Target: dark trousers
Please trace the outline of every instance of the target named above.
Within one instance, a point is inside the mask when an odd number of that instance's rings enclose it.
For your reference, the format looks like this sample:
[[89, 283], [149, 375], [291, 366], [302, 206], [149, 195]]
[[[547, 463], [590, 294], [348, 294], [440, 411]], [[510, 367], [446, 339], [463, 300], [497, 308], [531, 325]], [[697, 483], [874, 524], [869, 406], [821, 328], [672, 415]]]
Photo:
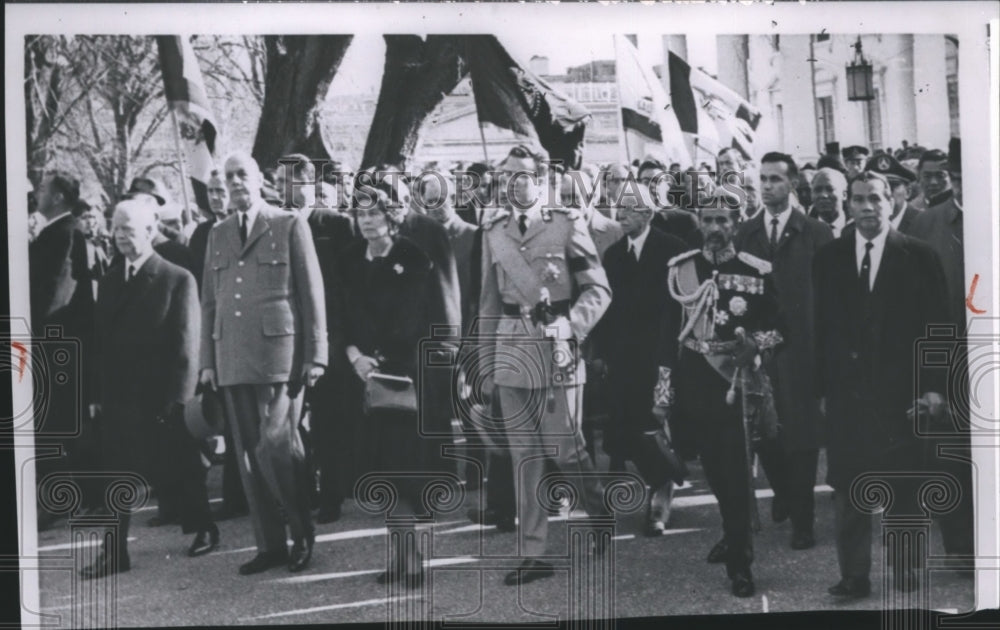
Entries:
[[231, 420], [227, 417], [224, 423], [223, 437], [225, 448], [222, 476], [222, 485], [223, 505], [225, 510], [231, 512], [244, 512], [248, 510], [247, 500], [242, 486], [236, 453], [236, 446], [230, 426]]
[[788, 450], [777, 439], [761, 444], [757, 451], [762, 466], [777, 499], [781, 497], [788, 505], [791, 522], [796, 530], [812, 531], [814, 522], [814, 491], [818, 460], [818, 449]]
[[268, 384], [223, 386], [226, 412], [232, 423], [240, 472], [249, 506], [250, 515], [258, 551], [280, 553], [287, 552], [285, 525], [295, 540], [313, 537], [314, 530], [309, 503], [305, 456], [298, 429], [303, 395], [290, 399], [287, 384]]
[[849, 489], [837, 490], [834, 495], [835, 505], [835, 522], [837, 557], [842, 578], [868, 579], [871, 565], [872, 521], [872, 515], [856, 509], [851, 501]]
[[192, 533], [209, 529], [212, 523], [207, 487], [207, 469], [203, 463], [199, 445], [186, 429], [181, 418], [159, 424], [159, 442], [149, 456], [158, 460], [152, 482], [157, 491], [161, 501], [168, 496], [169, 508], [179, 519], [184, 533]]
[[753, 558], [750, 509], [751, 482], [748, 469], [742, 420], [742, 406], [737, 395], [735, 405], [726, 404], [726, 395], [729, 385], [701, 356], [685, 350], [677, 371], [677, 401], [685, 431], [693, 438], [709, 485], [718, 502], [728, 553], [726, 559], [727, 575], [749, 571]]
[[307, 392], [311, 410], [310, 426], [313, 462], [319, 473], [319, 505], [321, 509], [332, 509], [341, 505], [350, 489], [354, 459], [353, 446], [357, 443], [353, 438], [351, 411], [344, 406], [348, 397], [340, 395], [342, 380], [348, 376], [341, 374], [339, 370], [330, 370]]

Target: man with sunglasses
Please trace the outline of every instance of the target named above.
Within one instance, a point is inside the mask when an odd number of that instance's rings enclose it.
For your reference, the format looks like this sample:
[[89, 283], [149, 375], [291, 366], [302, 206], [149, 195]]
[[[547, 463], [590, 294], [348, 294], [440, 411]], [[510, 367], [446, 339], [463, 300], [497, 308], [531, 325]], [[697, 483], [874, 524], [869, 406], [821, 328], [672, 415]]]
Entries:
[[[704, 245], [669, 260], [668, 287], [672, 297], [682, 305], [680, 352], [674, 378], [661, 372], [655, 399], [657, 405], [670, 409], [672, 387], [676, 390], [671, 416], [674, 444], [683, 456], [698, 454], [722, 516], [724, 537], [709, 553], [709, 563], [725, 562], [734, 596], [749, 597], [756, 592], [750, 567], [753, 557], [751, 531], [755, 507], [750, 469], [754, 437], [770, 435], [776, 423], [770, 386], [760, 367], [782, 340], [775, 290], [770, 277], [771, 263], [736, 249], [733, 241], [740, 206], [719, 195], [698, 210]], [[745, 419], [756, 415], [763, 419], [749, 436]]]

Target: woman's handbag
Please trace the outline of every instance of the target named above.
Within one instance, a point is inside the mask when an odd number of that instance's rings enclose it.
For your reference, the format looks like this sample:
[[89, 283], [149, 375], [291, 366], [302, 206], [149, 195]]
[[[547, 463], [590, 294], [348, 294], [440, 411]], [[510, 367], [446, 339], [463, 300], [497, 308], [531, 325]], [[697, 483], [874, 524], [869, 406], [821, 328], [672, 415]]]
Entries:
[[364, 397], [364, 410], [366, 414], [376, 411], [395, 411], [417, 413], [417, 399], [414, 381], [410, 378], [405, 376], [396, 376], [372, 371], [368, 376], [365, 382]]

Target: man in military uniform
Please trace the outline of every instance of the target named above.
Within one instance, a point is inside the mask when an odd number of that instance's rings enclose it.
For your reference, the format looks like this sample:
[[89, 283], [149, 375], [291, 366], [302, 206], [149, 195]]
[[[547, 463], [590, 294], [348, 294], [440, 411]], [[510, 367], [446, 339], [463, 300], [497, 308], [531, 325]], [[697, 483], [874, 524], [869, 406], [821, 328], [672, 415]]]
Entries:
[[606, 513], [601, 485], [593, 476], [594, 466], [586, 452], [578, 418], [578, 389], [584, 380], [583, 364], [576, 349], [607, 309], [611, 298], [608, 282], [582, 215], [574, 209], [542, 207], [537, 186], [540, 158], [524, 147], [515, 147], [501, 165], [504, 206], [484, 222], [480, 330], [491, 350], [486, 353], [480, 379], [486, 395], [497, 396], [511, 446], [518, 493], [519, 544], [523, 565], [505, 577], [505, 585], [525, 583], [553, 575], [553, 567], [537, 558], [545, 553], [548, 517], [536, 494], [546, 469], [546, 458], [540, 457], [544, 448], [554, 449], [553, 462], [564, 472], [579, 475], [573, 479], [585, 508], [592, 514]]
[[865, 170], [881, 174], [886, 177], [892, 188], [893, 208], [889, 220], [891, 227], [905, 234], [911, 234], [913, 223], [921, 211], [909, 204], [909, 186], [916, 181], [916, 175], [911, 171], [902, 165], [891, 154], [883, 153], [875, 156], [868, 160]]
[[674, 257], [669, 263], [668, 284], [672, 297], [682, 304], [681, 351], [673, 384], [676, 394], [671, 421], [675, 445], [683, 455], [699, 454], [710, 487], [718, 501], [723, 523], [724, 538], [709, 554], [709, 562], [725, 561], [734, 596], [750, 597], [755, 591], [751, 570], [752, 554], [751, 527], [756, 513], [749, 469], [753, 443], [748, 443], [748, 430], [753, 441], [774, 437], [777, 422], [770, 385], [761, 363], [783, 339], [778, 329], [778, 306], [770, 275], [771, 263], [735, 249], [733, 242], [738, 210], [729, 209], [721, 196], [708, 206], [699, 209], [700, 228], [704, 237], [704, 247]]
[[865, 147], [857, 145], [853, 145], [843, 149], [842, 154], [846, 168], [846, 176], [849, 181], [858, 175], [865, 168], [865, 164], [871, 152]]

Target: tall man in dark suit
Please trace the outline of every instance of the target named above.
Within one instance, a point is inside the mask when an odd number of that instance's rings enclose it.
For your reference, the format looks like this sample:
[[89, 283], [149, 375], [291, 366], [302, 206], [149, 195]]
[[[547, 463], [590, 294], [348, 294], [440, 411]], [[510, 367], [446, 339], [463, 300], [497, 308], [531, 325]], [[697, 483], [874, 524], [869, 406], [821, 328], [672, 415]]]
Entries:
[[[319, 264], [307, 222], [300, 215], [269, 207], [260, 195], [264, 179], [256, 162], [249, 155], [237, 153], [226, 159], [224, 171], [234, 213], [217, 225], [210, 233], [202, 294], [201, 383], [222, 389], [232, 427], [259, 554], [239, 568], [243, 576], [287, 563], [290, 572], [302, 571], [309, 563], [314, 542], [314, 530], [308, 502], [305, 457], [298, 429], [304, 388], [313, 386], [326, 369], [328, 354], [324, 288]], [[283, 513], [294, 541], [289, 555]]]
[[[624, 195], [617, 212], [625, 236], [607, 248], [603, 263], [613, 297], [610, 306], [591, 334], [595, 353], [608, 364], [610, 422], [604, 433], [604, 450], [616, 461], [633, 460], [641, 472], [646, 469], [640, 455], [643, 433], [659, 429], [664, 419], [654, 417], [652, 409], [656, 384], [661, 381], [668, 383], [677, 358], [680, 311], [678, 304], [671, 299], [667, 287], [667, 262], [688, 248], [683, 241], [649, 226], [656, 207], [647, 189], [641, 189], [639, 196]], [[674, 483], [669, 480], [664, 486], [653, 488], [647, 511], [646, 534], [652, 536], [663, 535], [669, 517]]]
[[[46, 326], [59, 326], [64, 337], [81, 340], [81, 361], [86, 364], [90, 348], [85, 346], [93, 327], [92, 308], [92, 287], [86, 269], [86, 248], [84, 235], [78, 230], [73, 211], [79, 201], [79, 183], [73, 176], [62, 172], [51, 172], [44, 176], [36, 196], [37, 202], [38, 231], [29, 246], [29, 280], [31, 325], [35, 334], [45, 335]], [[36, 475], [39, 482], [49, 473], [75, 468], [74, 451], [77, 444], [71, 434], [79, 430], [75, 419], [83, 416], [85, 398], [78, 388], [59, 388], [56, 394], [48, 397], [46, 407], [35, 406], [36, 448], [42, 438], [50, 443], [52, 439], [63, 449], [60, 458], [47, 457], [36, 460]], [[49, 513], [39, 510], [39, 524], [43, 529], [54, 520]], [[83, 386], [83, 374], [69, 374], [71, 383]], [[47, 437], [62, 434], [59, 438]]]
[[[939, 257], [927, 244], [892, 230], [887, 221], [892, 208], [891, 187], [883, 175], [863, 172], [850, 183], [849, 207], [856, 226], [854, 233], [829, 243], [816, 254], [814, 268], [817, 386], [827, 418], [828, 482], [835, 490], [836, 544], [842, 580], [828, 591], [837, 598], [852, 599], [870, 595], [871, 516], [857, 509], [851, 498], [851, 484], [860, 474], [878, 471], [921, 470], [920, 445], [913, 422], [907, 419], [907, 411], [914, 406], [914, 376], [919, 367], [914, 358], [914, 342], [927, 334], [927, 326], [946, 321], [944, 276]], [[920, 377], [921, 403], [935, 416], [945, 404], [931, 378]], [[900, 558], [892, 558], [896, 588], [907, 591], [915, 587], [912, 568], [899, 566]], [[901, 493], [894, 501], [916, 500]]]
[[[964, 254], [963, 209], [953, 187], [953, 180], [960, 175], [960, 163], [958, 159], [951, 160], [940, 149], [924, 152], [918, 163], [920, 182], [929, 206], [915, 218], [910, 229], [910, 235], [927, 242], [940, 257], [944, 270], [947, 295], [948, 323], [954, 325], [957, 335], [964, 335], [966, 328], [966, 313], [965, 294], [968, 286], [965, 279]], [[945, 551], [951, 554], [971, 556], [974, 552], [974, 527], [972, 474], [970, 462], [939, 456], [931, 460], [931, 465], [955, 475], [961, 484], [962, 498], [957, 508], [939, 519]], [[957, 426], [935, 426], [935, 432], [954, 433], [930, 442], [928, 452], [935, 455], [937, 449], [946, 445], [953, 451], [958, 450], [969, 457], [969, 418], [957, 417]], [[953, 409], [960, 416], [966, 416], [965, 410]], [[968, 382], [961, 382], [956, 387], [967, 388]]]
[[351, 377], [351, 369], [339, 344], [340, 318], [339, 258], [354, 239], [351, 220], [331, 207], [321, 207], [316, 198], [317, 183], [315, 165], [303, 154], [290, 154], [280, 159], [275, 176], [276, 189], [282, 200], [282, 208], [300, 213], [308, 223], [319, 262], [324, 288], [331, 367], [307, 393], [310, 410], [310, 425], [312, 465], [318, 468], [320, 478], [318, 523], [326, 524], [340, 519], [343, 500], [353, 485], [351, 477], [353, 452], [351, 412], [343, 408], [343, 401], [351, 397], [341, 395], [344, 380]]
[[[184, 496], [190, 499], [179, 506], [185, 531], [198, 533], [189, 555], [205, 554], [218, 544], [218, 530], [212, 522], [198, 446], [185, 429], [182, 405], [195, 394], [200, 317], [195, 279], [189, 272], [162, 259], [153, 249], [152, 243], [156, 228], [155, 220], [141, 201], [129, 200], [117, 205], [113, 219], [113, 234], [123, 260], [108, 271], [100, 283], [96, 317], [102, 416], [103, 463], [107, 471], [137, 471], [158, 487], [170, 486], [173, 480], [164, 479], [164, 472], [181, 480]], [[80, 570], [83, 578], [97, 578], [131, 569], [127, 545], [131, 514], [125, 511], [119, 515], [120, 529], [112, 547], [105, 545], [95, 563]], [[169, 470], [158, 460], [169, 456], [172, 461]]]
[[791, 547], [796, 550], [814, 547], [814, 489], [820, 444], [820, 417], [811, 374], [802, 367], [814, 364], [813, 314], [814, 300], [810, 272], [814, 254], [833, 238], [830, 227], [820, 220], [808, 218], [792, 194], [798, 174], [794, 161], [787, 154], [767, 153], [761, 160], [761, 191], [766, 211], [741, 225], [735, 239], [737, 249], [771, 262], [773, 267], [772, 277], [777, 293], [779, 306], [786, 324], [784, 345], [771, 362], [777, 410], [781, 425], [778, 440], [762, 445], [758, 451], [762, 464], [775, 493], [772, 505], [772, 517], [777, 523], [791, 517], [792, 525]]

